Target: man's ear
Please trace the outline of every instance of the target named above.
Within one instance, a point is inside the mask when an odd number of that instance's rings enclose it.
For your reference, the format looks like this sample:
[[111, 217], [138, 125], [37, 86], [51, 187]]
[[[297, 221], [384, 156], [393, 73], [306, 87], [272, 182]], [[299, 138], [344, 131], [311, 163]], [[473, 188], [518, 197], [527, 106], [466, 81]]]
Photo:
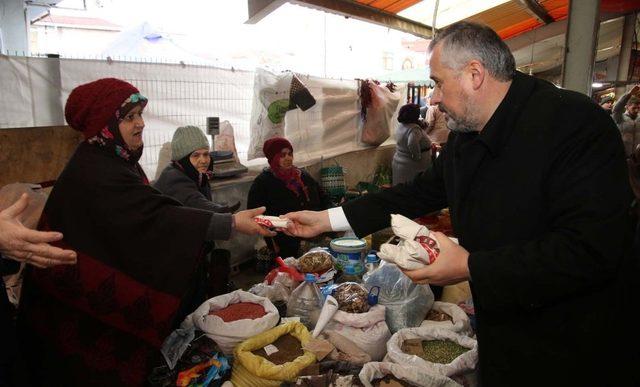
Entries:
[[474, 90], [478, 90], [482, 85], [485, 79], [486, 74], [486, 70], [482, 63], [476, 60], [471, 60], [467, 65], [467, 70], [469, 75], [471, 79], [471, 84]]

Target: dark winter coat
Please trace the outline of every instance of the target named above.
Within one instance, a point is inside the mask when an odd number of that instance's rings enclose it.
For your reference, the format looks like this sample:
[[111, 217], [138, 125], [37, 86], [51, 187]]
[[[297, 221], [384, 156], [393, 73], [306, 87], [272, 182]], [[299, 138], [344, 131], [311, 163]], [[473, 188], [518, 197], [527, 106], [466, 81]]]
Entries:
[[[212, 199], [211, 187], [208, 181], [199, 189], [198, 184], [183, 171], [173, 164], [169, 164], [153, 184], [154, 187], [164, 194], [172, 197], [187, 207], [201, 209], [218, 213], [224, 213], [231, 212], [228, 206], [214, 203]], [[198, 273], [200, 277], [201, 286], [197, 291], [195, 308], [200, 305], [197, 301], [201, 301], [227, 292], [230, 272], [230, 266], [229, 251], [215, 248], [214, 242], [210, 242], [207, 247], [206, 254]], [[215, 225], [211, 227], [225, 227], [225, 225]]]
[[79, 146], [55, 184], [44, 209], [40, 227], [63, 232], [64, 240], [53, 244], [78, 252], [77, 264], [58, 266], [44, 270], [29, 268], [25, 279], [20, 307], [19, 326], [31, 376], [37, 384], [74, 386], [79, 385], [142, 385], [154, 364], [158, 364], [159, 349], [163, 341], [185, 314], [185, 305], [192, 302], [195, 280], [205, 242], [215, 239], [228, 239], [231, 229], [231, 216], [186, 207], [148, 185], [139, 165], [130, 163], [105, 149], [85, 142]]
[[227, 212], [228, 207], [212, 202], [211, 187], [207, 184], [205, 187], [205, 193], [200, 191], [195, 181], [190, 178], [182, 171], [172, 164], [169, 164], [153, 184], [154, 187], [163, 193], [174, 198], [180, 202], [185, 206], [195, 208], [203, 209], [215, 212]]
[[[291, 212], [305, 210], [323, 210], [330, 207], [330, 202], [327, 196], [323, 192], [318, 184], [307, 172], [303, 171], [301, 178], [308, 190], [309, 200], [307, 201], [306, 196], [302, 192], [298, 195], [287, 188], [283, 181], [274, 176], [270, 169], [266, 168], [261, 174], [256, 177], [249, 191], [247, 203], [247, 208], [266, 207], [265, 215], [279, 216]], [[278, 233], [278, 235], [273, 238], [280, 249], [280, 254], [283, 258], [291, 256], [297, 257], [299, 252], [300, 242], [298, 238], [288, 236], [282, 233]], [[266, 238], [267, 245], [274, 250], [271, 238]]]
[[506, 96], [480, 134], [453, 133], [434, 165], [412, 182], [345, 204], [344, 211], [356, 234], [361, 236], [390, 225], [389, 214], [400, 213], [412, 218], [446, 207], [450, 208], [454, 233], [470, 254], [468, 263], [477, 321], [481, 381], [484, 386], [560, 385], [639, 385], [631, 381], [637, 365], [637, 336], [628, 330], [634, 302], [627, 301], [630, 284], [637, 279], [631, 269], [634, 264], [628, 250], [631, 245], [628, 211], [631, 199], [623, 145], [614, 123], [604, 111], [583, 95], [558, 88], [547, 82], [517, 72]]
[[431, 162], [430, 151], [431, 142], [419, 125], [414, 123], [400, 123], [395, 133], [396, 145], [396, 149], [392, 161], [392, 173], [393, 185], [407, 182], [413, 179], [417, 175], [425, 170]]

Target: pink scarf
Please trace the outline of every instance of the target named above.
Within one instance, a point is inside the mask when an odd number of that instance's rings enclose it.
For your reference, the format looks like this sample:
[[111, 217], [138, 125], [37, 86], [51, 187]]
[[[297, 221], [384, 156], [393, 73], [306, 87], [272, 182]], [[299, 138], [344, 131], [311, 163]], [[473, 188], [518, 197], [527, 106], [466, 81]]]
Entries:
[[300, 196], [300, 191], [302, 191], [306, 197], [306, 201], [309, 201], [308, 189], [301, 178], [302, 173], [300, 169], [294, 166], [288, 169], [284, 169], [280, 167], [279, 163], [281, 156], [280, 154], [276, 154], [269, 162], [272, 172], [279, 180], [283, 181], [286, 187], [293, 192], [296, 196]]

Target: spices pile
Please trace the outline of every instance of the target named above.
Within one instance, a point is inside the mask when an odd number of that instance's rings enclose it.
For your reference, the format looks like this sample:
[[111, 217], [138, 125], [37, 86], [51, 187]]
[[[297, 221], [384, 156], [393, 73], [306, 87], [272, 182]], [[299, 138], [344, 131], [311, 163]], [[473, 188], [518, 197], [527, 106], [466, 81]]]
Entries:
[[300, 341], [290, 334], [285, 334], [269, 345], [251, 352], [255, 355], [262, 357], [268, 360], [275, 365], [280, 365], [294, 360], [304, 354]]
[[240, 303], [233, 304], [221, 309], [210, 311], [208, 315], [214, 315], [220, 317], [225, 322], [230, 322], [245, 319], [257, 319], [266, 315], [266, 312], [263, 306], [255, 303], [245, 302], [238, 302]]
[[464, 347], [453, 341], [449, 340], [428, 340], [424, 341], [420, 339], [408, 339], [402, 345], [402, 351], [408, 354], [412, 354], [420, 357], [429, 362], [443, 364], [448, 364], [450, 363], [459, 356], [469, 351], [469, 348]]

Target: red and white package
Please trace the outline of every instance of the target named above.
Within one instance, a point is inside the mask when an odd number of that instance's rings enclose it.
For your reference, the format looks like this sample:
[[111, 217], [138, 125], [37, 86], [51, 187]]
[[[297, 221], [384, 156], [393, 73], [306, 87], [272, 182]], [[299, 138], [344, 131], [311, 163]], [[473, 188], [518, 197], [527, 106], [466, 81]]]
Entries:
[[274, 216], [258, 215], [253, 218], [255, 222], [262, 226], [269, 228], [286, 228], [290, 220], [281, 218]]
[[413, 221], [401, 215], [391, 214], [391, 223], [394, 234], [398, 236], [401, 240], [397, 245], [391, 244], [382, 244], [378, 255], [382, 259], [388, 262], [393, 263], [406, 270], [413, 270], [421, 268], [434, 262], [440, 253], [440, 249], [437, 241], [428, 228]]

